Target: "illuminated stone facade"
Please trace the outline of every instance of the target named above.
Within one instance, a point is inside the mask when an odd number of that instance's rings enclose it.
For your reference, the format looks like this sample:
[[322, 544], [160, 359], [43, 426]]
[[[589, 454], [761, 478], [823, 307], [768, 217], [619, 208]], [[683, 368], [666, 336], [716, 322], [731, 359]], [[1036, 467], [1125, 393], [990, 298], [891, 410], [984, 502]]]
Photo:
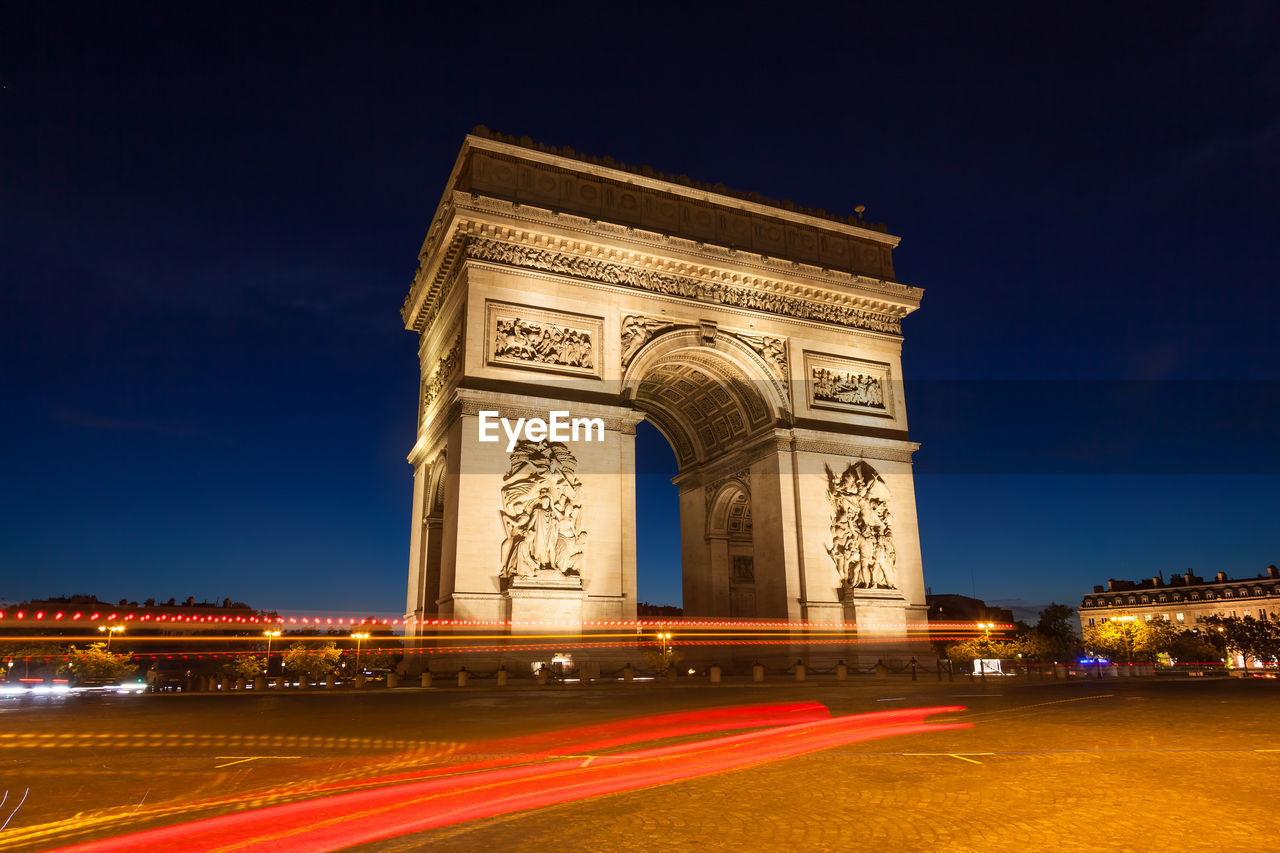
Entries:
[[[419, 431], [410, 455], [414, 484], [407, 618], [570, 623], [636, 617], [635, 425], [648, 418], [669, 441], [677, 459], [685, 615], [918, 625], [926, 619], [912, 470], [901, 377], [901, 319], [919, 306], [922, 291], [893, 281], [892, 252], [898, 241], [876, 226], [704, 186], [479, 131], [467, 137], [419, 255], [420, 265], [401, 311], [406, 327], [420, 335]], [[554, 409], [604, 421], [604, 441], [524, 443], [515, 450], [477, 440], [480, 412], [544, 420]]]
[[1166, 580], [1159, 576], [1139, 581], [1109, 580], [1107, 586], [1095, 586], [1093, 592], [1083, 597], [1079, 611], [1082, 628], [1124, 615], [1150, 620], [1166, 620], [1181, 627], [1194, 628], [1199, 617], [1208, 616], [1250, 616], [1260, 619], [1275, 618], [1280, 611], [1280, 570], [1270, 565], [1265, 572], [1253, 578], [1232, 579], [1219, 572], [1213, 580], [1206, 580], [1189, 571]]

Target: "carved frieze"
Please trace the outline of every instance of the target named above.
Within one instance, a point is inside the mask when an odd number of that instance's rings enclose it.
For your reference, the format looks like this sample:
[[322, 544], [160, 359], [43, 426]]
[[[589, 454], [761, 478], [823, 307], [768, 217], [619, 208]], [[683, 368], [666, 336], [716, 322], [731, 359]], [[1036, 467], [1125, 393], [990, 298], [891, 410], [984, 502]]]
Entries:
[[783, 339], [767, 336], [742, 333], [737, 333], [737, 337], [749, 346], [758, 354], [765, 359], [780, 377], [785, 379], [787, 375], [786, 343]]
[[503, 479], [500, 514], [505, 534], [500, 553], [500, 576], [504, 581], [557, 586], [580, 585], [581, 565], [587, 534], [582, 528], [582, 484], [576, 475], [577, 459], [563, 443], [521, 441], [511, 454], [509, 468]]
[[850, 306], [822, 302], [725, 283], [632, 266], [540, 247], [519, 245], [474, 235], [466, 241], [465, 254], [471, 259], [539, 270], [679, 297], [896, 335], [901, 335], [900, 320], [890, 315]]
[[512, 366], [579, 375], [600, 376], [601, 318], [546, 311], [491, 301], [486, 304], [488, 337], [488, 364]]
[[461, 335], [454, 339], [452, 344], [444, 354], [440, 356], [429, 376], [424, 375], [421, 382], [421, 403], [419, 411], [419, 426], [424, 421], [427, 412], [431, 405], [452, 378], [461, 363]]
[[896, 555], [887, 486], [875, 470], [864, 461], [850, 462], [839, 476], [828, 466], [824, 466], [828, 481], [827, 496], [833, 510], [830, 528], [833, 543], [825, 548], [835, 564], [836, 573], [844, 589], [897, 589]]
[[621, 363], [624, 368], [628, 366], [638, 352], [653, 338], [663, 333], [677, 328], [677, 324], [671, 321], [648, 317], [641, 315], [629, 314], [623, 316], [621, 338]]
[[805, 352], [806, 386], [811, 407], [866, 414], [893, 416], [893, 399], [888, 364], [858, 359], [842, 358]]

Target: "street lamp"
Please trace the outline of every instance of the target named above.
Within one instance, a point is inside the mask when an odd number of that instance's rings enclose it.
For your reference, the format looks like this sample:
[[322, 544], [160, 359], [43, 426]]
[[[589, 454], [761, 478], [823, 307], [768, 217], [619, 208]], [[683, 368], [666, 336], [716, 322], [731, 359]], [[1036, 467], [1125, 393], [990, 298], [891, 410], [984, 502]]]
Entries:
[[100, 632], [107, 634], [107, 640], [106, 651], [109, 653], [112, 636], [117, 633], [121, 633], [125, 631], [125, 627], [122, 625], [113, 625], [109, 626], [102, 625], [98, 626], [99, 633]]
[[[1127, 665], [1132, 666], [1131, 644], [1131, 636], [1128, 624], [1123, 627], [1123, 632], [1126, 644], [1126, 661]], [[1125, 615], [1116, 617], [1116, 621], [1127, 623], [1131, 623], [1135, 621], [1136, 617], [1129, 615]]]
[[660, 643], [661, 653], [661, 671], [665, 672], [669, 665], [670, 661], [669, 644], [673, 635], [669, 632], [665, 632], [659, 631], [656, 636]]
[[267, 630], [263, 632], [267, 640], [266, 665], [264, 668], [264, 675], [269, 675], [271, 648], [272, 639], [281, 636], [281, 630]]
[[365, 639], [370, 638], [371, 634], [360, 632], [350, 633], [350, 637], [357, 640], [357, 652], [355, 660], [357, 678], [362, 674], [359, 663], [361, 642]]

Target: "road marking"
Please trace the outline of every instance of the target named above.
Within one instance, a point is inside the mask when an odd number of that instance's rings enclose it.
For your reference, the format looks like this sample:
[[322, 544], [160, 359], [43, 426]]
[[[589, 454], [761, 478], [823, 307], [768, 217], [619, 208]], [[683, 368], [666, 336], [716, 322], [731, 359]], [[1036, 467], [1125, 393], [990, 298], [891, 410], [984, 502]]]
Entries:
[[594, 756], [588, 756], [583, 762], [580, 766], [584, 768], [588, 766], [593, 760]]
[[904, 701], [906, 697], [894, 697], [890, 698], [884, 698], [875, 700], [879, 702], [890, 701]]
[[981, 762], [965, 756], [981, 755], [987, 756], [996, 754], [989, 752], [981, 752], [979, 753], [900, 753], [900, 755], [907, 756], [942, 756], [954, 758], [971, 763], [981, 765]]
[[266, 756], [246, 756], [242, 757], [236, 756], [215, 756], [214, 760], [233, 758], [237, 760], [222, 764], [214, 765], [215, 769], [226, 767], [259, 759], [267, 759], [271, 758], [282, 759], [300, 759], [304, 757], [302, 756], [264, 755]]

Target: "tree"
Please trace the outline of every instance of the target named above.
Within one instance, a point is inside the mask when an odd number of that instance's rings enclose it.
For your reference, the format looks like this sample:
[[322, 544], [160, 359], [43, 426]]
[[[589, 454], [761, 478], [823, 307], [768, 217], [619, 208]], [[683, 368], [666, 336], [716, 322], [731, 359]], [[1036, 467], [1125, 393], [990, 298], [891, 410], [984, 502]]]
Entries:
[[266, 663], [266, 658], [249, 655], [235, 655], [221, 665], [220, 672], [228, 677], [250, 681], [264, 674]]
[[968, 639], [945, 646], [945, 656], [963, 670], [972, 671], [973, 661], [980, 659], [1011, 659], [1028, 653], [1028, 645], [1020, 639], [993, 639], [983, 636]]
[[136, 672], [137, 666], [132, 661], [133, 656], [127, 653], [117, 654], [107, 652], [106, 643], [92, 643], [88, 648], [82, 650], [73, 645], [68, 650], [69, 662], [60, 669], [70, 673], [81, 681], [100, 681], [115, 682]]
[[1210, 637], [1216, 635], [1221, 640], [1225, 651], [1236, 653], [1260, 662], [1274, 662], [1280, 655], [1280, 625], [1270, 620], [1259, 620], [1250, 616], [1240, 617], [1206, 616], [1198, 621], [1208, 629]]
[[283, 657], [283, 668], [300, 675], [305, 674], [312, 680], [317, 680], [335, 669], [341, 655], [334, 641], [328, 641], [318, 646], [299, 641], [291, 644]]
[[1200, 634], [1189, 629], [1175, 632], [1168, 645], [1164, 650], [1176, 663], [1219, 663], [1221, 658], [1221, 652]]
[[644, 656], [648, 669], [656, 674], [664, 674], [671, 668], [679, 665], [684, 656], [682, 652], [672, 647], [668, 646], [662, 649], [645, 650]]
[[43, 677], [55, 674], [61, 666], [65, 666], [66, 646], [53, 643], [0, 643], [0, 663], [3, 667], [0, 677], [7, 675], [14, 677]]
[[1085, 628], [1084, 644], [1091, 653], [1119, 662], [1145, 662], [1154, 661], [1167, 642], [1164, 632], [1168, 630], [1164, 622], [1156, 622], [1123, 615]]
[[1075, 629], [1077, 622], [1075, 609], [1065, 605], [1052, 603], [1039, 613], [1039, 618], [1033, 630], [1040, 640], [1041, 657], [1045, 660], [1061, 661], [1074, 659], [1080, 647], [1080, 638]]

